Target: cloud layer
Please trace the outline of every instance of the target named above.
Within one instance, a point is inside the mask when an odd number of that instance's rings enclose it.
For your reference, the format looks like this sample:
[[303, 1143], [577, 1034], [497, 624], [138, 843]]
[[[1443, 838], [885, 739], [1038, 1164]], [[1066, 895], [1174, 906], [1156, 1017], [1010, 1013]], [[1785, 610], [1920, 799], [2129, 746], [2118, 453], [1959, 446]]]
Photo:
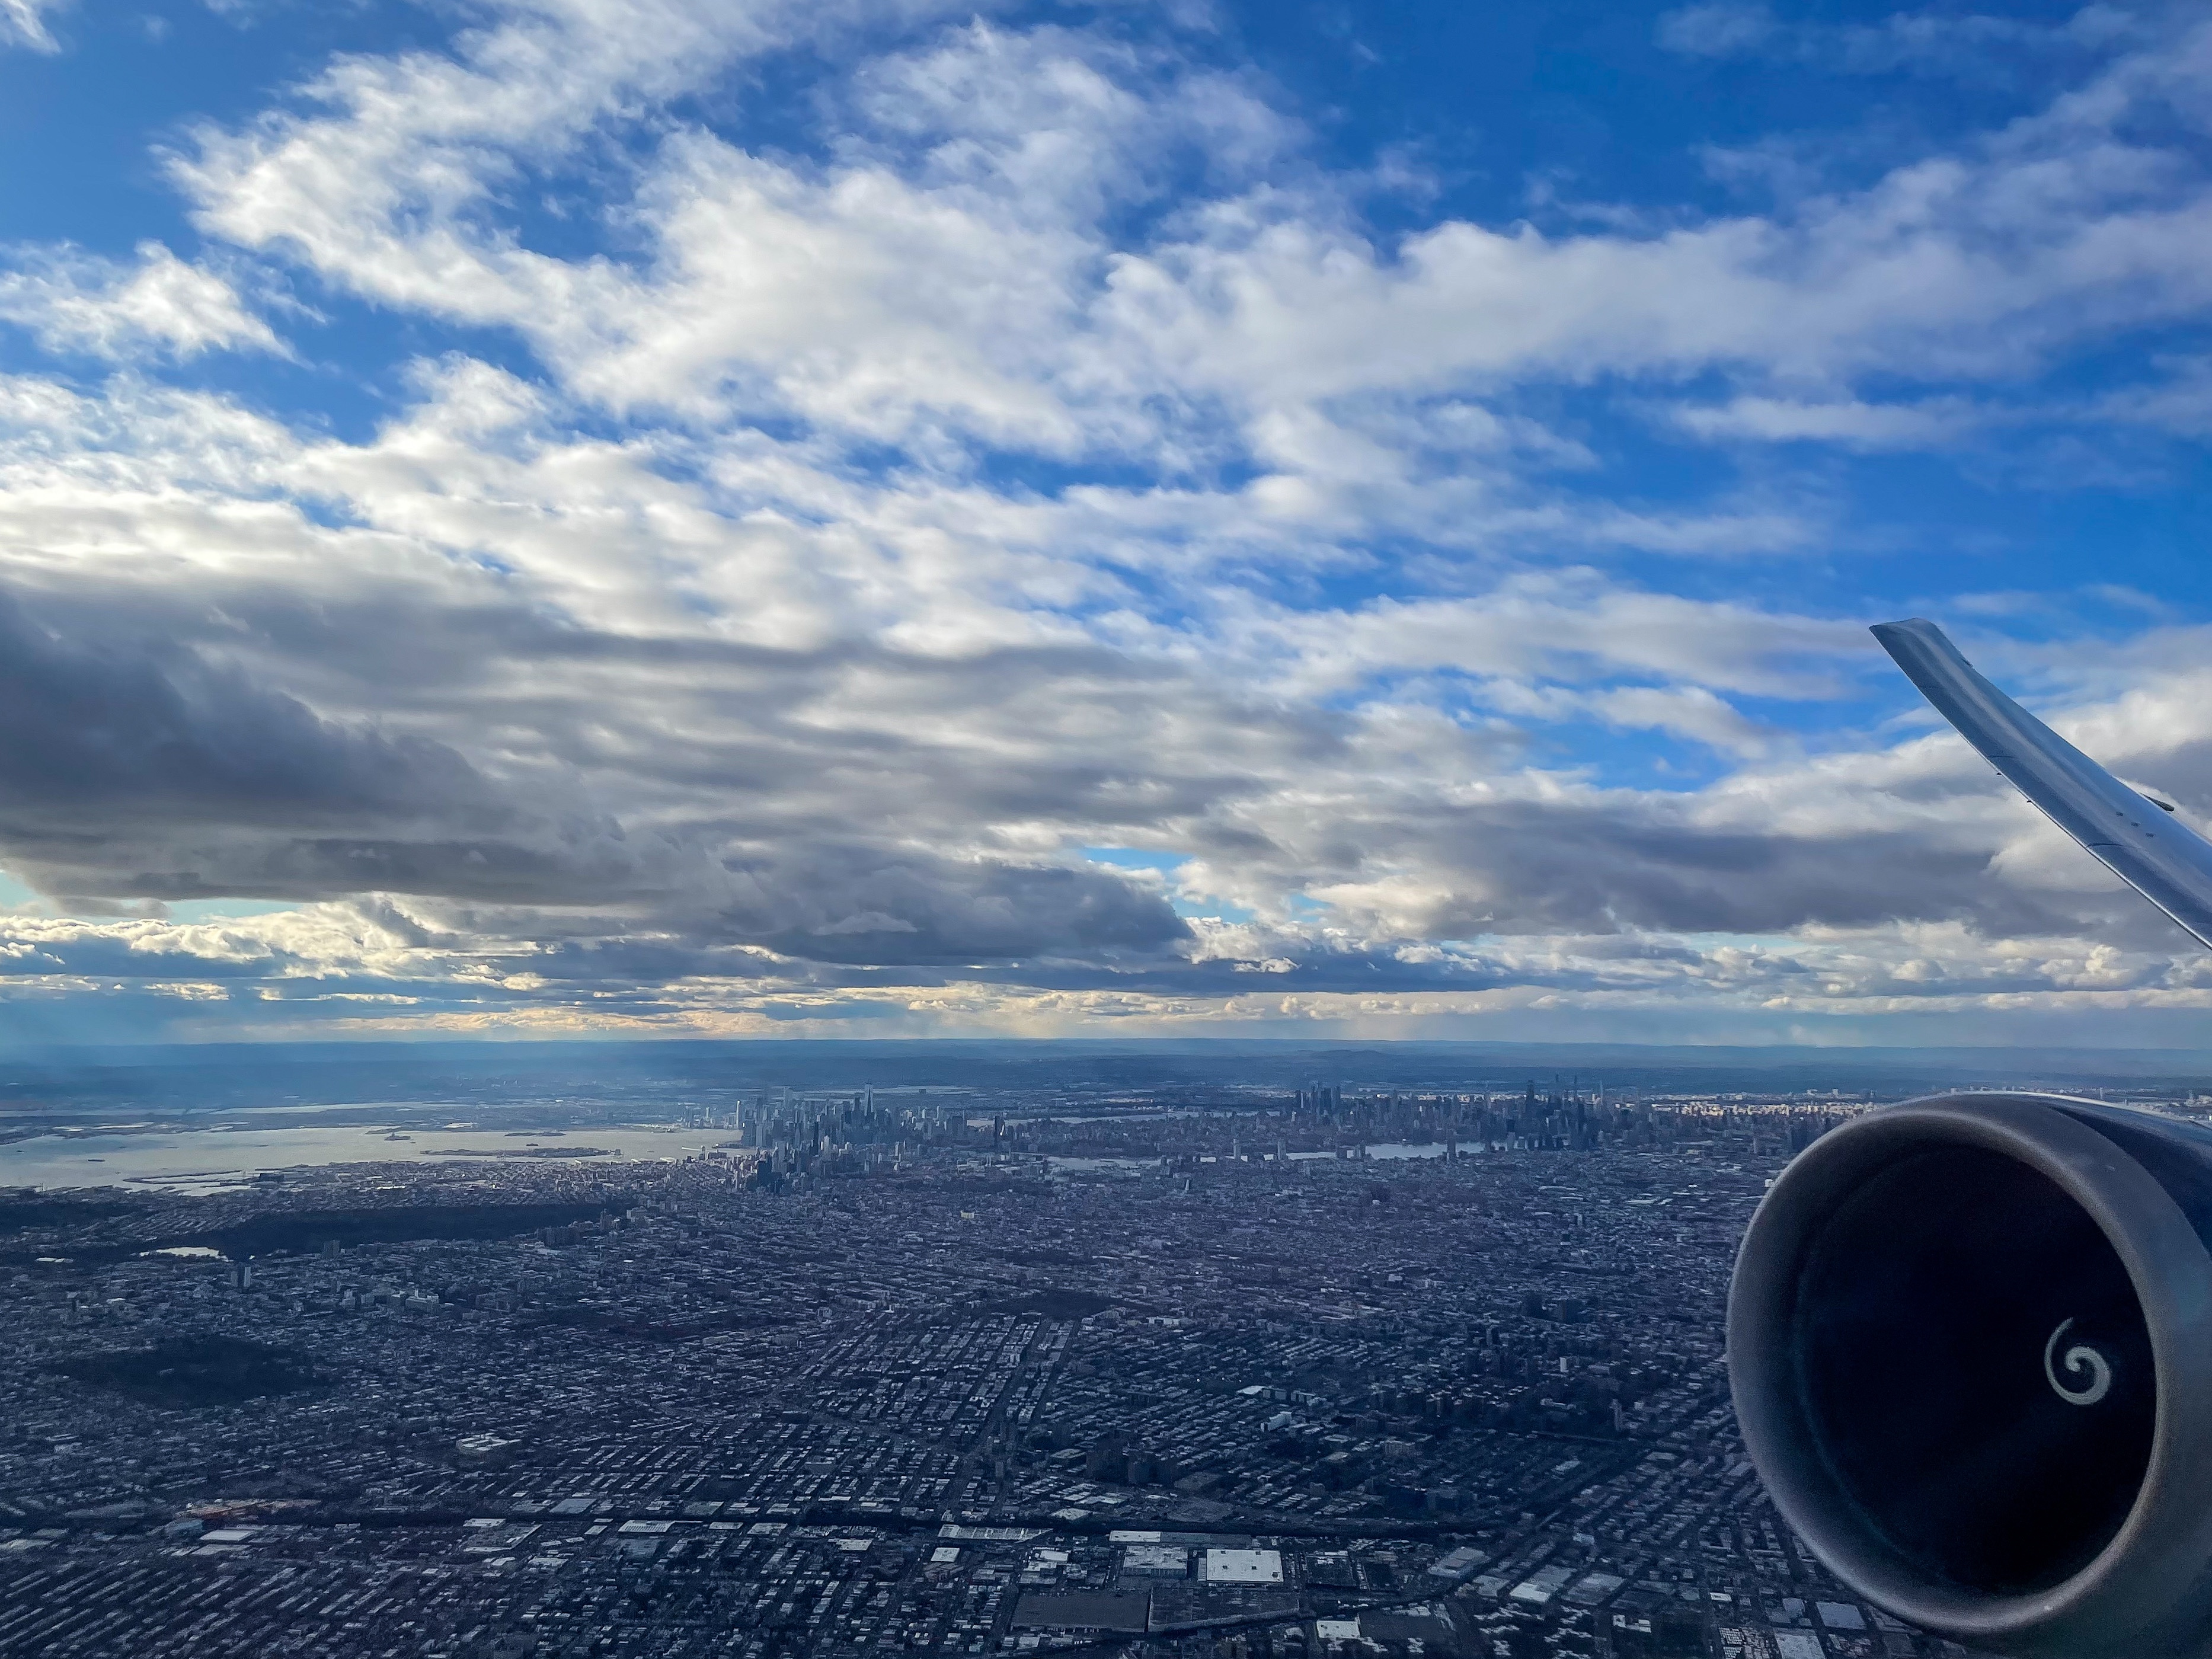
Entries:
[[[2006, 118], [1824, 173], [1787, 140], [1705, 150], [1705, 199], [1590, 202], [1515, 218], [1404, 206], [1214, 19], [1136, 6], [1084, 27], [1007, 8], [501, 0], [442, 44], [339, 55], [253, 113], [168, 130], [153, 152], [191, 235], [14, 244], [1, 276], [0, 861], [26, 891], [0, 933], [0, 995], [19, 1022], [90, 1020], [137, 1032], [1327, 1030], [1431, 1035], [2001, 1036], [2022, 1018], [2129, 1034], [2180, 1030], [2212, 994], [2193, 957], [1918, 713], [1863, 631], [1895, 608], [1945, 607], [1986, 658], [2122, 769], [2212, 812], [2212, 738], [2200, 623], [2103, 571], [1917, 582], [1853, 503], [1866, 465], [1944, 470], [2004, 489], [2147, 489], [2203, 434], [2212, 27], [2100, 9], [2046, 30], [1905, 15], [1852, 32], [1706, 5], [1662, 20], [1654, 56], [1906, 75], [1995, 41], [2022, 63]], [[50, 51], [40, 10], [0, 4], [0, 25]], [[2118, 620], [2069, 641], [2085, 606]]]

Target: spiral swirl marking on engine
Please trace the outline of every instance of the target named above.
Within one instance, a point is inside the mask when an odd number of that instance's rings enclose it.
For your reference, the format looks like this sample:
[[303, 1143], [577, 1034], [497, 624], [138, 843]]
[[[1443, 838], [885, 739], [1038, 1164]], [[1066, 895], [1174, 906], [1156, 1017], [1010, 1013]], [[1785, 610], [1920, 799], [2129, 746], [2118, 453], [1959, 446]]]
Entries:
[[2096, 1348], [2079, 1344], [2068, 1349], [2063, 1356], [2063, 1367], [2069, 1379], [2079, 1381], [2086, 1373], [2087, 1385], [2076, 1389], [2062, 1381], [2052, 1360], [2058, 1345], [2075, 1322], [2070, 1317], [2057, 1326], [2046, 1343], [2044, 1354], [2044, 1369], [2050, 1385], [2061, 1399], [2074, 1406], [2087, 1407], [2098, 1403], [2108, 1395], [2112, 1379], [2111, 1364]]

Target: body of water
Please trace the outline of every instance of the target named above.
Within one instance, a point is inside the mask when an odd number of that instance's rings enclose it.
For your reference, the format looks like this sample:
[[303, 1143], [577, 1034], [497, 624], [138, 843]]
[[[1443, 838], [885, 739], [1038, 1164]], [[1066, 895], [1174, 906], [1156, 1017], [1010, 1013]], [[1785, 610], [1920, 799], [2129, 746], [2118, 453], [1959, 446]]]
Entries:
[[1082, 1173], [1112, 1172], [1133, 1172], [1159, 1170], [1163, 1162], [1158, 1158], [1086, 1157], [1048, 1155], [1044, 1161], [1054, 1171]]
[[[1378, 1143], [1367, 1145], [1364, 1149], [1366, 1159], [1376, 1160], [1436, 1159], [1443, 1158], [1447, 1150], [1445, 1142], [1420, 1144], [1407, 1143]], [[1288, 1155], [1291, 1161], [1337, 1158], [1340, 1153], [1333, 1151], [1291, 1152]], [[1461, 1147], [1462, 1156], [1468, 1156], [1480, 1149], [1473, 1144], [1462, 1142]]]
[[[1156, 1170], [1163, 1166], [1159, 1158], [1085, 1157], [1048, 1155], [1044, 1161], [1054, 1170], [1073, 1172]], [[1366, 1158], [1376, 1161], [1443, 1158], [1448, 1148], [1444, 1142], [1430, 1143], [1375, 1143], [1364, 1146]], [[1287, 1154], [1289, 1161], [1335, 1160], [1340, 1154], [1333, 1151], [1293, 1151]], [[1463, 1142], [1461, 1147], [1462, 1156], [1472, 1156], [1479, 1148]], [[1254, 1158], [1272, 1158], [1272, 1152], [1254, 1152]], [[1200, 1162], [1214, 1162], [1210, 1158]]]
[[0, 1185], [61, 1188], [114, 1185], [201, 1191], [248, 1182], [259, 1173], [336, 1164], [448, 1160], [497, 1152], [499, 1162], [537, 1162], [515, 1157], [538, 1141], [550, 1163], [607, 1163], [627, 1159], [675, 1159], [727, 1144], [726, 1136], [690, 1129], [635, 1127], [574, 1129], [537, 1135], [488, 1128], [459, 1130], [401, 1128], [394, 1139], [386, 1127], [240, 1127], [37, 1137], [0, 1146]]

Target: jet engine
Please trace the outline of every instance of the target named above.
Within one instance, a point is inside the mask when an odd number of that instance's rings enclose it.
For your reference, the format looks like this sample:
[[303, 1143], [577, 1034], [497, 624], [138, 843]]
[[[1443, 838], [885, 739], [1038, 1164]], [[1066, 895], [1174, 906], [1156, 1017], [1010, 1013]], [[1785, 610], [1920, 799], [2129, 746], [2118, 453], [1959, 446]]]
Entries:
[[2024, 1659], [2212, 1652], [2212, 1131], [2178, 1120], [2059, 1096], [1972, 1092], [1931, 1097], [1873, 1111], [1832, 1131], [1797, 1158], [1767, 1191], [1741, 1243], [1728, 1310], [1729, 1368], [1742, 1435], [1778, 1509], [1832, 1571], [1869, 1601], [1929, 1631]]

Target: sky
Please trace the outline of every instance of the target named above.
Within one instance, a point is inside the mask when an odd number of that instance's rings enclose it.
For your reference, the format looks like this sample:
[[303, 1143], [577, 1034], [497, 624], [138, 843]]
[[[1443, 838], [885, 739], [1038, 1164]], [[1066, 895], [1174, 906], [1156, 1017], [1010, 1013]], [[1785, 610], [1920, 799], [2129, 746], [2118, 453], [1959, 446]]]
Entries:
[[921, 0], [0, 0], [0, 1044], [351, 1037], [1079, 1036], [2212, 1047], [2212, 964], [2036, 815], [1927, 710], [1865, 630], [1895, 617], [1937, 619], [1984, 670], [2126, 778], [2212, 819], [2212, 21], [2192, 5], [1350, 4], [1207, 0], [1058, 5]]

